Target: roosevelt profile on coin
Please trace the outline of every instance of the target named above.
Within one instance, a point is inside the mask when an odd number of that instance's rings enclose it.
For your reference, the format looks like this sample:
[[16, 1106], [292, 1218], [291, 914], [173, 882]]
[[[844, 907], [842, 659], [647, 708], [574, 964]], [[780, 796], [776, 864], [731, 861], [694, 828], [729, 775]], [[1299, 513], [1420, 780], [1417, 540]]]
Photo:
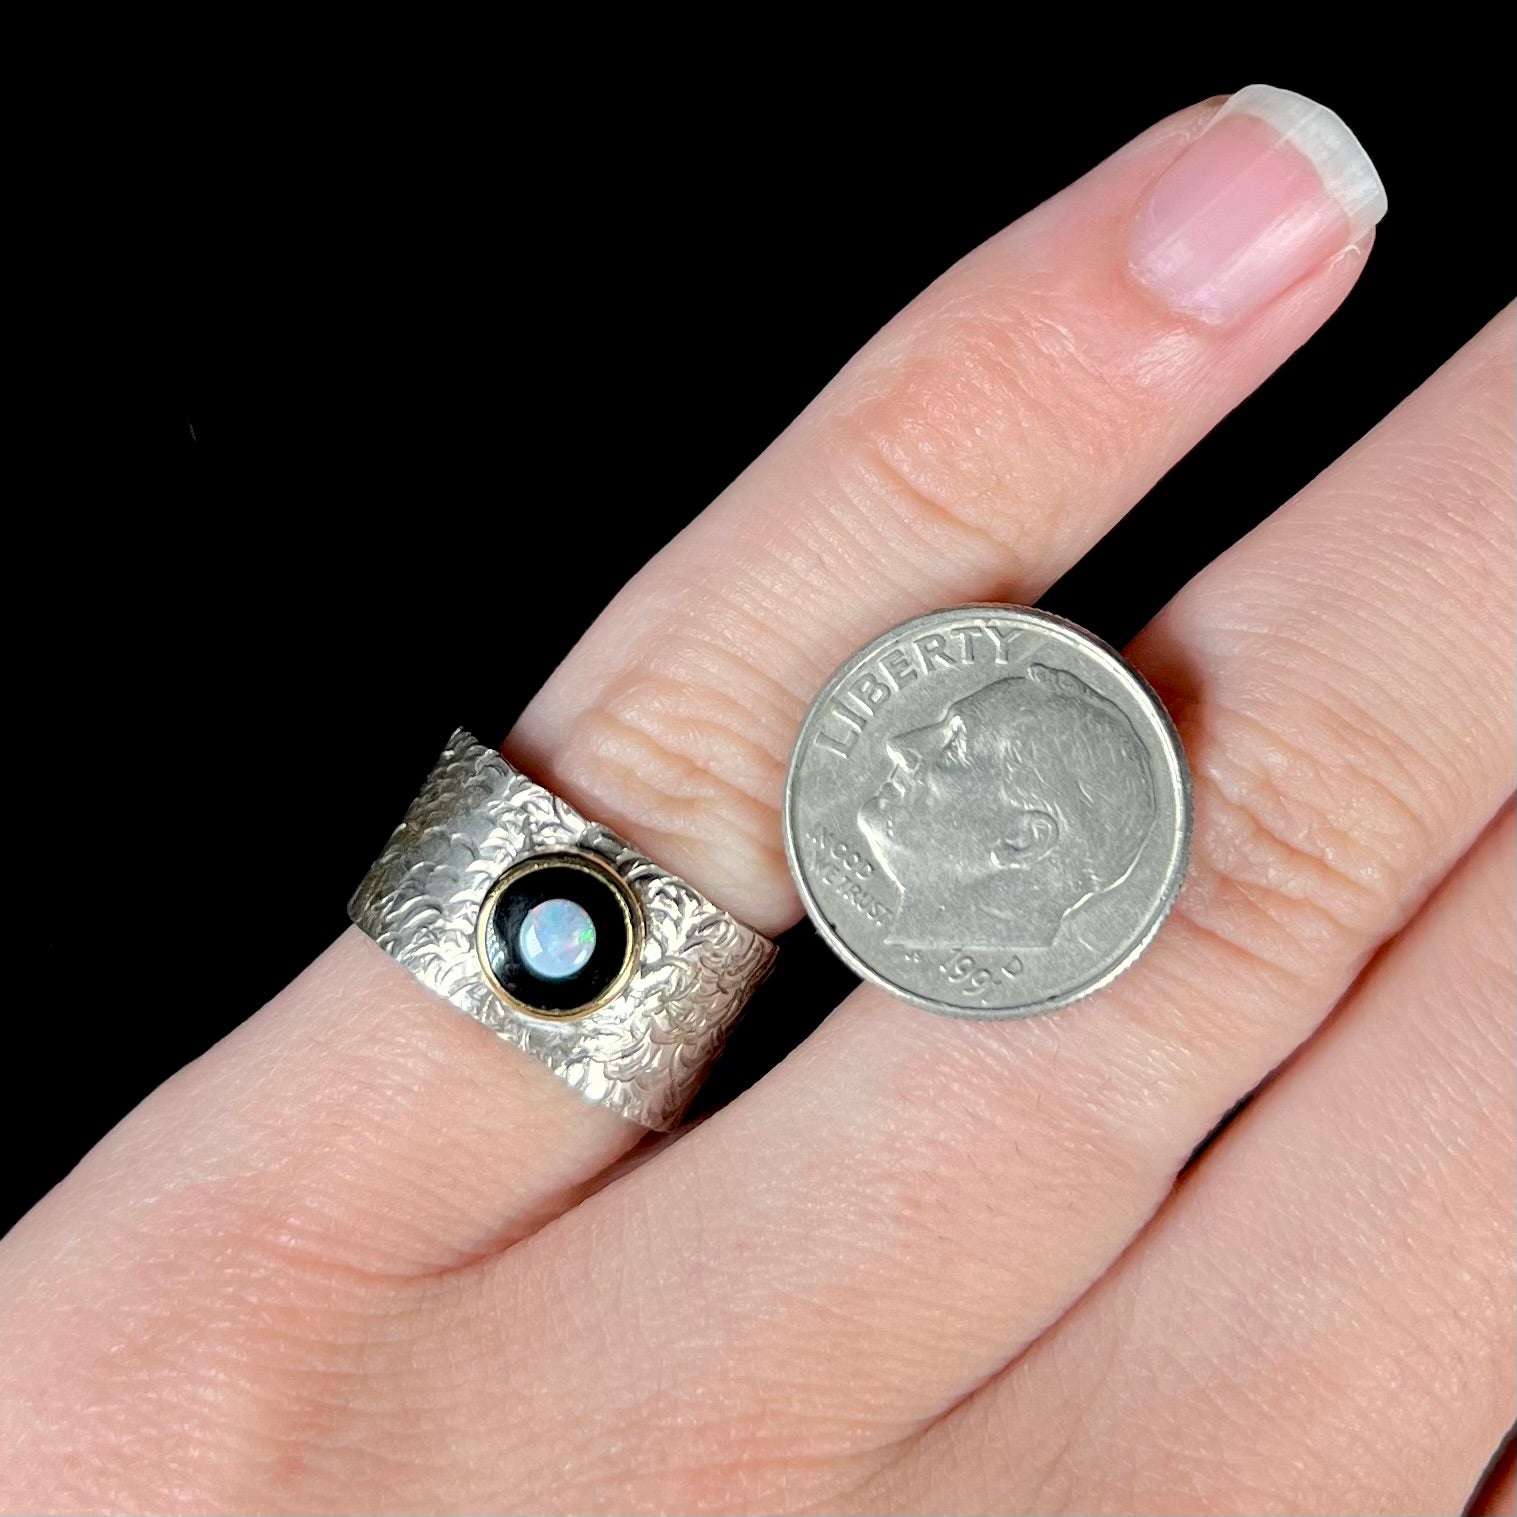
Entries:
[[[881, 867], [900, 888], [900, 906], [885, 941], [908, 947], [1034, 948], [1052, 945], [1070, 914], [1094, 897], [1121, 884], [1130, 875], [1156, 819], [1155, 792], [1145, 745], [1123, 710], [1069, 671], [1034, 663], [1022, 675], [999, 679], [949, 704], [940, 721], [893, 735], [884, 744], [893, 768], [877, 792], [858, 809], [859, 828]], [[943, 869], [944, 848], [950, 850], [952, 868]]]

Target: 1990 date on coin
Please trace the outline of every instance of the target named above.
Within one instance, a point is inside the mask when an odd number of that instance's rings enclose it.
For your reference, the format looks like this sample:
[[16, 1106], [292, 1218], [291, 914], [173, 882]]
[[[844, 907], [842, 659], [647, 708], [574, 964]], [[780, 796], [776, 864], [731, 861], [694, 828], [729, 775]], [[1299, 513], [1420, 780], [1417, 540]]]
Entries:
[[[942, 984], [951, 988], [949, 992], [968, 1003], [984, 999], [1004, 989], [1006, 985], [1025, 972], [1025, 964], [1018, 955], [976, 954], [961, 948], [954, 948], [934, 959]], [[911, 950], [904, 955], [904, 961], [912, 966], [923, 963], [927, 956], [922, 950]]]

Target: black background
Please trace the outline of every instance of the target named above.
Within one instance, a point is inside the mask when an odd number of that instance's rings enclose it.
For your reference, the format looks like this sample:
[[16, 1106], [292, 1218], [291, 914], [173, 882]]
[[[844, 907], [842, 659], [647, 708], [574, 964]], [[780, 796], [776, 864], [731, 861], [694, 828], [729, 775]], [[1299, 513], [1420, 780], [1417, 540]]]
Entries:
[[[961, 48], [771, 74], [755, 89], [713, 65], [703, 85], [629, 77], [616, 89], [557, 79], [550, 117], [512, 103], [519, 56], [492, 87], [382, 79], [340, 109], [291, 124], [276, 91], [242, 129], [211, 128], [191, 109], [164, 126], [147, 175], [123, 152], [110, 256], [143, 255], [146, 272], [110, 293], [132, 335], [96, 402], [66, 417], [59, 467], [91, 481], [85, 501], [42, 502], [36, 585], [54, 611], [26, 627], [18, 679], [30, 777], [15, 799], [26, 945], [3, 1102], [11, 1221], [147, 1092], [255, 1009], [344, 927], [344, 902], [456, 723], [495, 741], [616, 587], [758, 452], [875, 329], [951, 261], [1171, 110], [1260, 78], [1312, 94], [1342, 111], [1384, 172], [1392, 208], [1361, 284], [1325, 331], [1197, 449], [1043, 603], [1121, 644], [1196, 570], [1336, 457], [1509, 299], [1508, 249], [1485, 216], [1489, 196], [1509, 197], [1505, 60], [1330, 59], [1308, 49], [1216, 56], [1189, 69], [1140, 63], [1110, 80], [1048, 67], [1051, 52], [967, 39]], [[721, 1069], [712, 1099], [729, 1097], [802, 1035], [849, 980], [798, 928], [778, 981]], [[473, 622], [477, 658], [453, 657], [460, 617]]]

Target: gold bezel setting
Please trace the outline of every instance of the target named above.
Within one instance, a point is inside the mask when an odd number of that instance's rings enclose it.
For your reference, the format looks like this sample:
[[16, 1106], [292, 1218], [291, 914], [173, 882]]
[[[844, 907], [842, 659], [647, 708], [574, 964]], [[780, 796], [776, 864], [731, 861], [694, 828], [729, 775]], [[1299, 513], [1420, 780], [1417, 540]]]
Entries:
[[[607, 860], [581, 850], [563, 850], [523, 858], [506, 870], [493, 884], [481, 904], [475, 928], [476, 951], [484, 978], [495, 996], [514, 1013], [541, 1022], [566, 1022], [582, 1019], [611, 1004], [623, 994], [642, 955], [645, 931], [641, 904], [624, 879]], [[505, 988], [492, 965], [502, 943], [495, 922], [501, 897], [530, 874], [549, 868], [568, 868], [586, 874], [610, 889], [619, 906], [625, 932], [624, 958], [614, 978], [592, 1001], [561, 1010], [533, 1006]]]

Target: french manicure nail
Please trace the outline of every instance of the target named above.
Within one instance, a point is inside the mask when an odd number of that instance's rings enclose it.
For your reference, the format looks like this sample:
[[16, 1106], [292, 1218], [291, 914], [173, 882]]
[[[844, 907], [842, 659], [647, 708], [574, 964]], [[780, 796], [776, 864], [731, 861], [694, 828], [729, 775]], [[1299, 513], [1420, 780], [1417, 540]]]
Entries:
[[1343, 121], [1332, 111], [1300, 95], [1265, 85], [1252, 85], [1233, 95], [1200, 135], [1157, 181], [1135, 212], [1129, 247], [1130, 264], [1136, 277], [1175, 310], [1207, 322], [1225, 323], [1251, 314], [1315, 268], [1342, 252], [1379, 222], [1388, 207], [1384, 188], [1370, 159]]

